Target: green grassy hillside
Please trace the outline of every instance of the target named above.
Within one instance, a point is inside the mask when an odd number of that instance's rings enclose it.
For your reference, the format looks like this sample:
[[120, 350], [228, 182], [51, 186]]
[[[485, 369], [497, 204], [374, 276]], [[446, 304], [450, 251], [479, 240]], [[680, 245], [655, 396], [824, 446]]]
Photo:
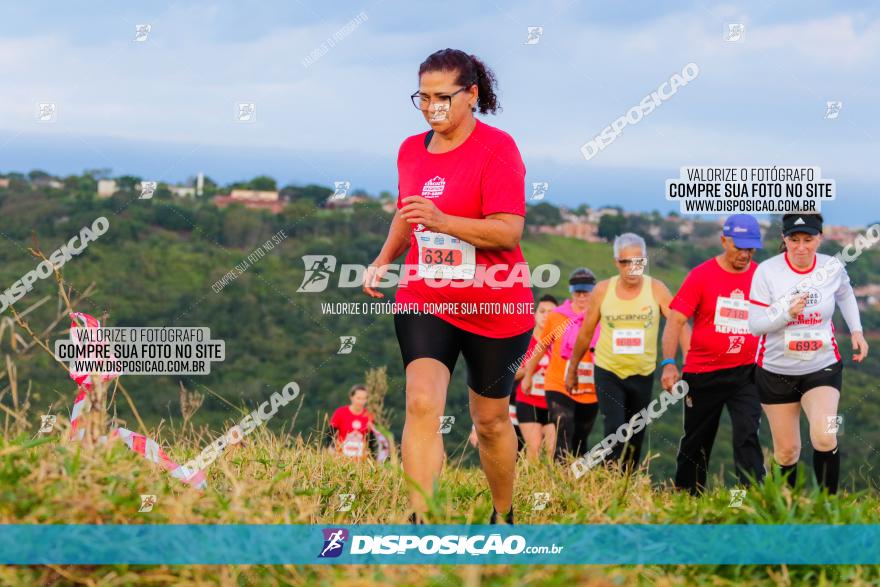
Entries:
[[[0, 347], [6, 361], [0, 389], [3, 411], [0, 441], [0, 523], [397, 523], [407, 519], [406, 486], [397, 459], [383, 465], [341, 462], [318, 449], [315, 438], [327, 413], [344, 402], [346, 389], [369, 374], [385, 388], [384, 409], [390, 429], [399, 438], [403, 419], [404, 380], [390, 316], [328, 316], [321, 313], [321, 302], [366, 300], [359, 291], [330, 288], [322, 294], [297, 294], [303, 275], [302, 254], [334, 254], [341, 263], [369, 263], [382, 243], [389, 216], [372, 204], [334, 213], [298, 202], [278, 217], [236, 208], [220, 211], [206, 204], [136, 200], [121, 195], [101, 202], [82, 194], [0, 191], [0, 282], [6, 287], [38, 263], [26, 249], [39, 245], [47, 254], [100, 215], [110, 218], [111, 230], [63, 268], [76, 309], [102, 318], [111, 326], [207, 326], [226, 343], [227, 358], [204, 377], [124, 376], [107, 414], [158, 440], [179, 463], [195, 455], [216, 435], [289, 381], [300, 383], [302, 398], [249, 438], [246, 445], [226, 452], [209, 470], [209, 489], [204, 495], [191, 490], [118, 444], [97, 448], [62, 441], [63, 429], [52, 432], [47, 443], [32, 442], [42, 413], [68, 414], [76, 389], [69, 376], [12, 321], [8, 309], [0, 317]], [[829, 499], [816, 494], [810, 474], [795, 493], [773, 481], [749, 491], [742, 508], [728, 508], [730, 432], [724, 421], [713, 458], [713, 490], [698, 499], [669, 491], [681, 415], [676, 409], [648, 427], [646, 467], [629, 480], [599, 470], [578, 481], [553, 464], [519, 462], [515, 501], [518, 523], [880, 523], [880, 503], [876, 497], [879, 406], [875, 403], [879, 367], [876, 352], [864, 366], [848, 365], [841, 411], [844, 415], [844, 493]], [[0, 568], [0, 583], [9, 585], [278, 584], [360, 584], [441, 585], [702, 584], [711, 585], [880, 584], [877, 567], [698, 566], [576, 567], [146, 567], [116, 566]], [[486, 486], [466, 439], [469, 427], [463, 368], [459, 364], [450, 390], [447, 412], [458, 419], [445, 441], [449, 460], [431, 509], [437, 523], [486, 522], [491, 507]], [[528, 235], [521, 245], [530, 264], [558, 264], [564, 277], [576, 266], [587, 265], [602, 279], [612, 273], [610, 246], [557, 237]], [[55, 282], [45, 279], [14, 306], [50, 345], [68, 325]], [[715, 251], [674, 242], [652, 250], [650, 272], [675, 290], [689, 269]], [[211, 286], [280, 229], [289, 237], [216, 294]], [[333, 503], [337, 493], [356, 493], [359, 497], [350, 513], [338, 513]], [[546, 510], [531, 510], [531, 487], [552, 494]], [[150, 514], [138, 514], [139, 494], [157, 494], [159, 504]], [[353, 354], [338, 356], [339, 336], [358, 336]], [[564, 298], [564, 281], [549, 291]]]
[[[403, 372], [391, 317], [322, 315], [321, 302], [368, 301], [358, 289], [329, 288], [321, 294], [297, 293], [304, 274], [302, 254], [334, 254], [340, 263], [369, 263], [382, 245], [390, 216], [375, 204], [359, 205], [352, 210], [333, 211], [320, 209], [308, 202], [296, 202], [278, 216], [235, 207], [220, 211], [209, 203], [166, 199], [140, 200], [126, 192], [102, 201], [87, 192], [0, 190], [0, 282], [6, 287], [38, 263], [26, 250], [37, 242], [47, 254], [102, 214], [110, 220], [110, 230], [62, 269], [76, 299], [94, 282], [94, 290], [75, 308], [105, 319], [109, 326], [210, 326], [212, 337], [226, 340], [227, 361], [215, 364], [209, 377], [130, 376], [124, 381], [147, 424], [174, 423], [179, 417], [172, 408], [182, 386], [206, 397], [198, 422], [221, 431], [236, 417], [229, 404], [255, 406], [292, 379], [300, 384], [306, 401], [297, 422], [279, 417], [269, 425], [278, 430], [290, 427], [307, 436], [318, 432], [327, 414], [346, 401], [346, 390], [370, 369], [387, 368], [389, 425], [398, 437], [403, 425]], [[876, 351], [864, 365], [847, 367], [842, 405], [845, 433], [843, 440], [845, 486], [864, 487], [874, 478], [880, 435], [871, 423], [880, 418], [880, 406], [872, 400], [880, 365]], [[34, 413], [67, 413], [75, 391], [72, 381], [42, 353], [12, 348], [12, 328], [5, 328], [0, 349], [14, 358], [20, 387], [30, 386]], [[576, 266], [587, 265], [602, 279], [612, 274], [611, 246], [554, 236], [526, 235], [521, 246], [531, 266], [552, 262], [560, 267], [563, 280], [549, 291], [563, 298], [566, 294], [565, 278]], [[651, 250], [649, 271], [675, 291], [689, 269], [718, 250], [675, 241]], [[677, 410], [648, 427], [646, 446], [653, 455], [651, 474], [658, 483], [672, 475], [681, 417]], [[475, 463], [473, 451], [465, 443], [470, 426], [462, 364], [455, 369], [446, 412], [457, 420], [447, 439], [447, 451], [469, 465]], [[27, 317], [40, 332], [57, 319], [56, 284], [42, 279], [15, 307], [20, 311], [48, 298]], [[280, 229], [288, 237], [216, 294], [211, 286]], [[731, 464], [730, 433], [725, 420], [713, 458], [714, 474], [726, 474]], [[353, 354], [337, 355], [340, 336], [358, 336]], [[55, 340], [68, 324], [66, 318], [50, 329], [48, 338]], [[131, 423], [134, 417], [126, 404], [119, 405], [119, 418]], [[854, 266], [854, 275], [870, 264], [875, 257], [867, 255]], [[597, 443], [602, 433], [597, 427], [589, 440]], [[764, 428], [762, 436], [766, 445], [770, 436]], [[848, 339], [841, 346], [848, 357]]]

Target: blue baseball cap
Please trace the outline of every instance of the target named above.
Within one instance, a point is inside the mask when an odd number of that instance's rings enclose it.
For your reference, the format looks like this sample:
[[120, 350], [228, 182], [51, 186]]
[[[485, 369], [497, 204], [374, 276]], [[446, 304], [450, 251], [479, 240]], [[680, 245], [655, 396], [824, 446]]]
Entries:
[[745, 249], [753, 248], [758, 249], [763, 248], [762, 244], [760, 228], [758, 222], [753, 216], [746, 214], [737, 214], [728, 217], [723, 227], [723, 236], [732, 238], [735, 246], [738, 248]]

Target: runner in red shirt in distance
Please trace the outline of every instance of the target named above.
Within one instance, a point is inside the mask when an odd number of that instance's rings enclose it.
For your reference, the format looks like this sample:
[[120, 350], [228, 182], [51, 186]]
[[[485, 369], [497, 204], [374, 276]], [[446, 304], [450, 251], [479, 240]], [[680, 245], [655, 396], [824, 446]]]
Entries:
[[335, 453], [357, 460], [364, 460], [370, 452], [370, 439], [373, 420], [373, 415], [365, 408], [370, 395], [365, 386], [359, 384], [352, 387], [349, 392], [350, 405], [340, 407], [333, 414], [329, 422], [331, 430], [327, 436], [328, 440], [327, 444], [329, 449]]

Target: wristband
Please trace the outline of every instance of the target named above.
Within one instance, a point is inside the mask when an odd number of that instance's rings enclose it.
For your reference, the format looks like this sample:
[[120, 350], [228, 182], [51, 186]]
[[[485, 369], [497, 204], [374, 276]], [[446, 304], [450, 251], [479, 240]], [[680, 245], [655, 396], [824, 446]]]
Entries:
[[667, 358], [660, 362], [660, 368], [662, 368], [669, 364], [673, 364], [674, 365], [676, 364], [676, 360], [673, 358]]

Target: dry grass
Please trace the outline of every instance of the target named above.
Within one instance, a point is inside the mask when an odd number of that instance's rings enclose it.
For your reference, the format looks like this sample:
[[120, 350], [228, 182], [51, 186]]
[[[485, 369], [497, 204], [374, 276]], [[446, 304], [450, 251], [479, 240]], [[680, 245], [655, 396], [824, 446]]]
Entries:
[[[258, 428], [244, 445], [226, 452], [210, 468], [208, 492], [190, 489], [118, 442], [90, 447], [60, 440], [26, 448], [25, 438], [5, 440], [0, 446], [4, 461], [0, 476], [0, 523], [203, 524], [259, 524], [404, 523], [408, 514], [405, 479], [398, 465], [344, 461], [300, 439]], [[722, 585], [793, 584], [819, 569], [740, 567], [388, 567], [198, 566], [136, 567], [118, 565], [97, 567], [33, 568], [0, 568], [0, 584], [29, 585], [55, 581], [99, 585], [190, 584], [333, 584], [370, 585], [389, 582], [402, 585], [637, 584], [685, 585], [696, 582]], [[696, 499], [653, 486], [643, 473], [629, 479], [600, 470], [577, 481], [556, 466], [545, 463], [533, 464], [520, 460], [515, 501], [518, 524], [585, 523], [880, 523], [880, 507], [875, 496], [849, 494], [827, 502], [804, 491], [796, 494], [771, 484], [750, 496], [744, 509], [728, 509], [728, 494], [721, 491]], [[486, 523], [491, 507], [484, 479], [478, 469], [447, 467], [431, 508], [436, 523]], [[182, 462], [201, 449], [194, 432], [158, 433], [172, 457]], [[880, 580], [877, 568], [837, 567], [827, 570], [835, 581]], [[549, 492], [552, 500], [543, 511], [532, 510], [532, 489]], [[336, 512], [338, 493], [353, 493], [357, 496], [350, 512]], [[140, 494], [155, 494], [159, 499], [152, 512], [139, 514]]]
[[[128, 401], [141, 431], [160, 443], [179, 464], [195, 456], [221, 432], [193, 426], [204, 397], [180, 387], [181, 422], [177, 428], [146, 429], [122, 384], [95, 386], [86, 442], [68, 442], [68, 423], [59, 415], [56, 430], [39, 437], [32, 423], [40, 420], [28, 401], [30, 388], [17, 380], [13, 358], [5, 357], [6, 387], [0, 391], [4, 419], [0, 456], [0, 523], [46, 524], [317, 524], [402, 523], [408, 518], [407, 484], [395, 454], [384, 464], [343, 460], [298, 437], [258, 427], [242, 444], [232, 446], [209, 467], [207, 492], [189, 488], [119, 442], [101, 443], [96, 439], [107, 431], [118, 400]], [[737, 566], [723, 567], [645, 566], [622, 567], [478, 566], [150, 566], [108, 565], [104, 566], [0, 567], [0, 584], [7, 585], [400, 585], [437, 586], [462, 585], [713, 585], [880, 584], [880, 571], [875, 567], [844, 566], [836, 567]], [[875, 493], [845, 494], [829, 499], [803, 489], [795, 491], [772, 481], [750, 491], [743, 508], [728, 508], [728, 493], [723, 488], [696, 499], [653, 484], [643, 470], [629, 478], [599, 469], [576, 481], [565, 468], [544, 462], [518, 461], [514, 503], [518, 524], [623, 523], [681, 524], [770, 523], [880, 523], [880, 504]], [[492, 509], [482, 472], [449, 463], [431, 503], [430, 521], [437, 523], [486, 523]], [[386, 420], [382, 402], [387, 386], [381, 370], [366, 374], [372, 394], [372, 410]], [[16, 346], [48, 348], [20, 314], [13, 325], [30, 336], [31, 344], [12, 330]], [[152, 512], [139, 514], [140, 494], [154, 494], [159, 498]], [[339, 493], [357, 495], [350, 512], [336, 512]], [[551, 500], [543, 510], [532, 509], [534, 491], [549, 492]], [[60, 293], [59, 314], [71, 308], [61, 276], [57, 275]]]

